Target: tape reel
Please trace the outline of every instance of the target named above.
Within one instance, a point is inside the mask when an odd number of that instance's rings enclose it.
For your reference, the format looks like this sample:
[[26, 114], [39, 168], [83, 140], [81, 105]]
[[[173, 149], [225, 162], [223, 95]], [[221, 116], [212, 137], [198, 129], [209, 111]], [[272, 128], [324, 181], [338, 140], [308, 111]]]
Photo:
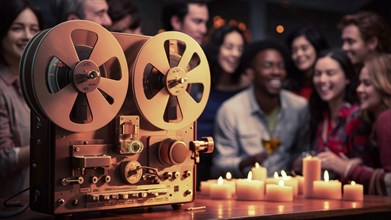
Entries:
[[99, 25], [89, 21], [69, 21], [60, 24], [53, 28], [40, 33], [31, 40], [21, 60], [21, 82], [24, 95], [31, 109], [39, 115], [43, 115], [60, 127], [75, 132], [84, 132], [97, 130], [111, 121], [119, 111], [126, 97], [129, 77], [126, 59], [121, 47], [112, 34]]
[[[121, 46], [114, 35], [99, 25], [89, 21], [78, 20], [64, 22], [52, 28], [41, 32], [32, 39], [27, 46], [21, 60], [21, 84], [24, 96], [31, 109], [36, 113], [47, 118], [61, 128], [75, 132], [87, 132], [96, 130], [108, 124], [118, 113], [125, 100], [128, 89], [129, 76], [132, 76], [132, 89], [136, 105], [145, 119], [158, 128], [166, 130], [178, 130], [192, 123], [199, 117], [206, 105], [210, 91], [210, 75], [208, 63], [203, 50], [195, 40], [181, 32], [165, 32], [152, 37], [143, 44], [134, 62], [133, 72], [128, 73], [127, 61]], [[190, 94], [193, 87], [201, 88], [201, 96], [197, 99]]]
[[[201, 114], [206, 105], [210, 91], [210, 72], [206, 57], [202, 49], [196, 41], [187, 35], [177, 32], [163, 32], [153, 37], [146, 42], [141, 49], [136, 59], [135, 64], [133, 78], [133, 90], [137, 105], [144, 117], [151, 123], [157, 127], [166, 130], [177, 130], [183, 128], [196, 120]], [[200, 99], [193, 98], [191, 94], [191, 87], [196, 85], [203, 90]]]

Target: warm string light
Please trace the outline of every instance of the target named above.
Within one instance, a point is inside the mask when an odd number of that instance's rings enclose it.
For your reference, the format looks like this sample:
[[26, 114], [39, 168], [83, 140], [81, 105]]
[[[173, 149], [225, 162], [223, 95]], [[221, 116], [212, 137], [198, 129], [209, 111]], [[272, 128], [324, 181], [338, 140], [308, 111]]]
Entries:
[[[225, 19], [224, 19], [220, 16], [214, 16], [213, 21], [213, 28], [215, 28], [216, 29], [221, 27], [227, 23]], [[239, 28], [240, 30], [245, 31], [247, 30], [247, 27], [245, 23], [244, 22], [240, 22], [236, 20], [232, 19], [228, 21], [228, 25], [233, 26], [235, 26]]]
[[[228, 20], [223, 19], [222, 17], [217, 15], [218, 16], [214, 16], [212, 20], [212, 31], [213, 33], [213, 29], [217, 29], [221, 27], [226, 24], [237, 27], [239, 30], [243, 31], [244, 35], [245, 38], [247, 42], [250, 42], [251, 38], [251, 34], [249, 29], [248, 29], [246, 24], [244, 22], [240, 22], [234, 19]], [[207, 36], [206, 41], [208, 41], [208, 37]]]
[[284, 32], [285, 29], [283, 25], [277, 25], [276, 28], [276, 32], [280, 34]]

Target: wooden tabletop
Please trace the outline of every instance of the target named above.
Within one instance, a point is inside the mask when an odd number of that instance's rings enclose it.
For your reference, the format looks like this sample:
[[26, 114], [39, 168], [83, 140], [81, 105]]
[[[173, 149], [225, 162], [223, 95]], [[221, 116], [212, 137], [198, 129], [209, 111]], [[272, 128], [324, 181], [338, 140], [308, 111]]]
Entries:
[[[375, 219], [382, 219], [391, 217], [391, 197], [369, 196], [365, 196], [364, 201], [360, 202], [355, 202], [339, 200], [324, 200], [297, 198], [292, 202], [245, 201], [229, 200], [213, 200], [199, 194], [193, 203], [184, 204], [182, 208], [174, 211], [170, 205], [159, 206], [144, 208], [137, 208], [122, 210], [114, 210], [101, 212], [83, 213], [66, 216], [67, 219], [158, 219], [162, 220], [169, 219], [183, 219], [196, 220], [217, 219], [221, 218], [226, 219], [234, 218], [247, 219], [255, 218], [272, 219], [319, 219], [323, 218], [350, 219], [360, 219], [368, 217]], [[35, 212], [28, 209], [20, 215], [14, 217], [14, 219], [54, 219], [54, 216]], [[206, 205], [205, 209], [189, 211], [185, 210], [190, 207], [198, 207]]]

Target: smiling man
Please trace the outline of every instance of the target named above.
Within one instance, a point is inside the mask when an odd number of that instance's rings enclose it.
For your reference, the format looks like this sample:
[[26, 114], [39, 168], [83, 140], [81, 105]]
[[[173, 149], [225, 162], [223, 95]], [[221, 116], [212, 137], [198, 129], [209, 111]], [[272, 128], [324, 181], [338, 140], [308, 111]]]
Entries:
[[243, 56], [245, 72], [253, 78], [252, 86], [223, 103], [217, 114], [215, 132], [215, 151], [211, 173], [213, 177], [225, 176], [225, 172], [231, 172], [235, 178], [246, 177], [249, 169], [257, 162], [267, 168], [269, 176], [282, 170], [288, 171], [291, 167], [292, 162], [309, 146], [307, 103], [305, 99], [281, 88], [287, 74], [286, 69], [288, 57], [286, 49], [280, 44], [270, 40], [264, 40], [252, 43], [245, 52]]
[[391, 32], [390, 28], [384, 19], [375, 13], [366, 11], [362, 11], [354, 14], [344, 16], [338, 25], [342, 32], [342, 42], [343, 40], [342, 48], [348, 55], [353, 64], [360, 66], [362, 66], [365, 60], [371, 56], [378, 53], [387, 52], [391, 52]]
[[165, 2], [163, 9], [162, 16], [164, 29], [167, 31], [177, 31], [182, 32], [190, 36], [200, 44], [202, 44], [203, 39], [207, 31], [207, 22], [209, 18], [209, 13], [206, 0], [189, 0], [185, 1], [177, 0], [170, 0]]

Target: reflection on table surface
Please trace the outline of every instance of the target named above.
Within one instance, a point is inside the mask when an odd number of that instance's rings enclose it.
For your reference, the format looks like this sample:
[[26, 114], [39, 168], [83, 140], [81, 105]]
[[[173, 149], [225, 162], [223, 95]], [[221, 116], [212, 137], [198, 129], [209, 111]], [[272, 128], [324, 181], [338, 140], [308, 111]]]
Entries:
[[[292, 202], [245, 201], [229, 200], [212, 200], [207, 197], [197, 194], [196, 199], [193, 203], [184, 204], [180, 210], [173, 210], [170, 205], [127, 209], [106, 211], [82, 213], [64, 216], [68, 219], [146, 219], [187, 219], [191, 220], [198, 219], [212, 219], [223, 218], [227, 219], [232, 218], [258, 218], [263, 217], [269, 219], [305, 218], [309, 219], [322, 218], [334, 218], [345, 219], [361, 217], [377, 217], [377, 219], [391, 216], [391, 197], [369, 196], [364, 196], [364, 201], [360, 202], [336, 200], [305, 199], [301, 197], [297, 198]], [[12, 218], [16, 219], [54, 219], [55, 216], [35, 212], [28, 209], [20, 215]], [[195, 207], [193, 210], [187, 211], [191, 207]], [[200, 208], [202, 206], [206, 209]]]

